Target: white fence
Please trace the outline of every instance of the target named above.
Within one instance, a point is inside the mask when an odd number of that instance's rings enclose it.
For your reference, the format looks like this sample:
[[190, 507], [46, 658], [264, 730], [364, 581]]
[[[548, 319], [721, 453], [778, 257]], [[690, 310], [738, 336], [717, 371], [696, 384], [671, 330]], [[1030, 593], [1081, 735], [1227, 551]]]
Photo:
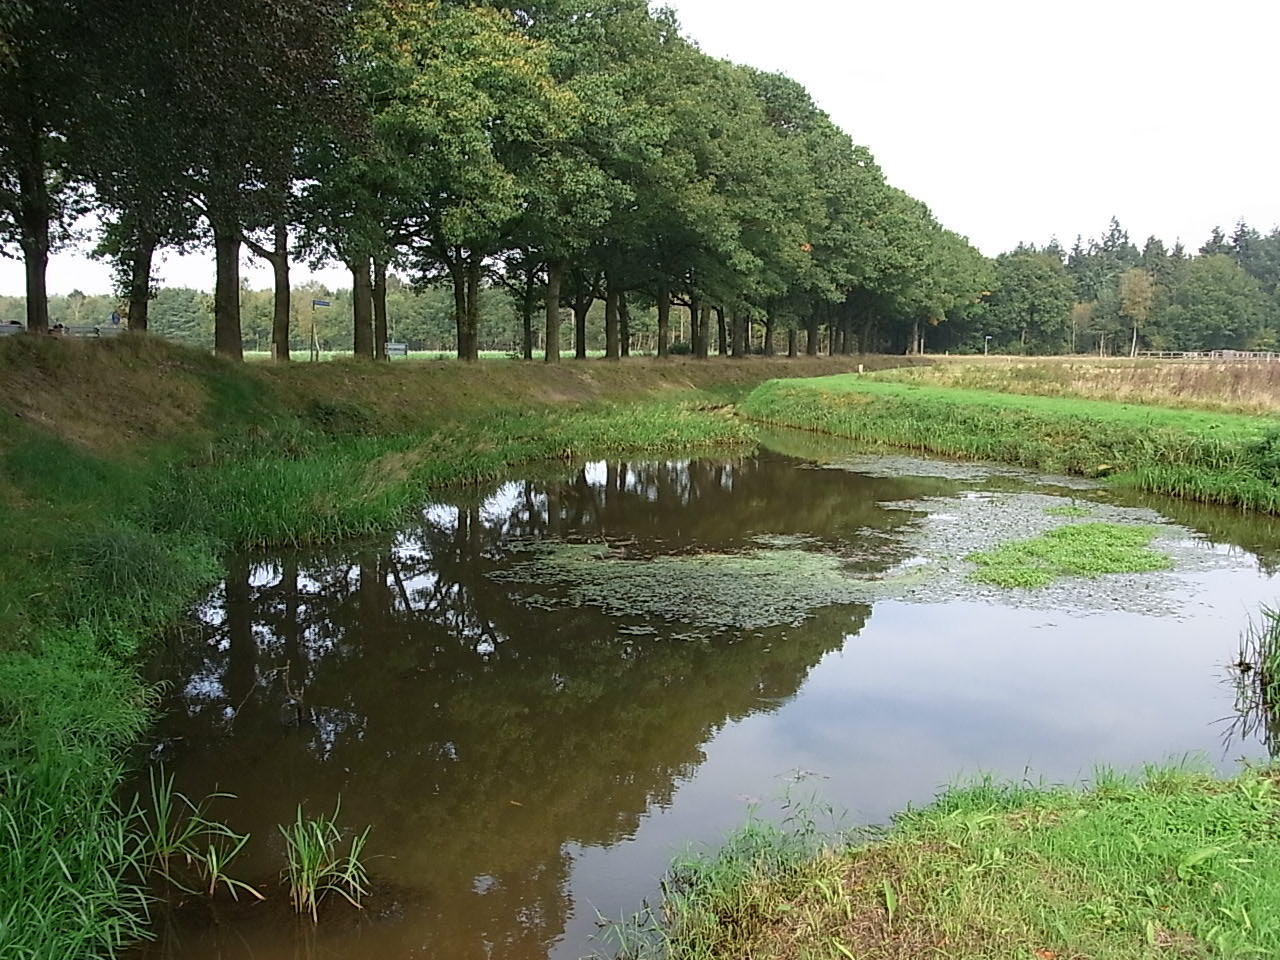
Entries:
[[1170, 359], [1222, 363], [1265, 363], [1280, 362], [1280, 353], [1227, 350], [1217, 350], [1215, 351], [1141, 351], [1137, 353], [1137, 358], [1154, 359]]

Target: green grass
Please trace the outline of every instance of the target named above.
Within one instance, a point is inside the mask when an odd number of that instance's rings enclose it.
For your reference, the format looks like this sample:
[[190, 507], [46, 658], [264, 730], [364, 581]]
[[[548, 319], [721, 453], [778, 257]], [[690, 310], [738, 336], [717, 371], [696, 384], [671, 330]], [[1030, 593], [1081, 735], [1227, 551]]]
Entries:
[[940, 960], [996, 960], [1087, 957], [1096, 960], [1154, 960], [1173, 957], [1280, 957], [1280, 786], [1274, 776], [1255, 770], [1225, 782], [1183, 767], [1150, 769], [1136, 778], [1102, 771], [1089, 791], [1060, 787], [1034, 788], [985, 782], [948, 791], [927, 809], [908, 811], [881, 839], [858, 845], [834, 839], [815, 851], [810, 838], [754, 824], [716, 851], [680, 860], [667, 880], [662, 912], [614, 928], [625, 957], [670, 960], [819, 960], [883, 960], [924, 957]]
[[1108, 478], [1118, 485], [1205, 502], [1227, 504], [1270, 513], [1280, 513], [1280, 421], [1244, 415], [1179, 410], [1058, 397], [1027, 396], [886, 382], [846, 374], [805, 380], [771, 381], [751, 392], [738, 407], [745, 416], [758, 421], [847, 437], [871, 445], [911, 449], [981, 460], [997, 461], [1047, 471]]
[[1093, 577], [1109, 574], [1146, 572], [1170, 568], [1169, 556], [1149, 548], [1158, 531], [1157, 527], [1128, 525], [1105, 522], [1067, 524], [1034, 537], [1005, 543], [992, 550], [972, 553], [966, 558], [977, 565], [972, 580], [1008, 587], [1039, 588], [1065, 577]]

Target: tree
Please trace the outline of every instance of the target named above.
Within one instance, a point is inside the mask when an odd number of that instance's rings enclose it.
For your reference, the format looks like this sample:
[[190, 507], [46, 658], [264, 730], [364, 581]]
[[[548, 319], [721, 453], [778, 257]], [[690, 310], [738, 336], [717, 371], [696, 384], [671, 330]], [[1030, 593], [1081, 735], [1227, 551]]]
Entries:
[[86, 120], [98, 107], [95, 100], [100, 62], [95, 55], [95, 40], [101, 36], [98, 6], [86, 0], [22, 4], [6, 3], [0, 21], [0, 150], [0, 255], [22, 258], [25, 269], [27, 327], [35, 332], [47, 329], [49, 321], [46, 272], [49, 253], [68, 240], [75, 220], [87, 208], [82, 173]]
[[1247, 349], [1251, 341], [1260, 331], [1265, 308], [1265, 300], [1254, 279], [1226, 254], [1212, 254], [1192, 259], [1173, 294], [1166, 321], [1171, 337], [1181, 349], [1215, 350], [1220, 349]]
[[509, 14], [494, 9], [412, 0], [367, 8], [358, 19], [359, 47], [373, 90], [388, 92], [376, 100], [376, 128], [383, 142], [392, 146], [401, 185], [416, 186], [417, 194], [408, 198], [414, 214], [406, 218], [405, 233], [420, 282], [446, 281], [454, 289], [459, 357], [472, 361], [478, 357], [479, 297], [487, 261], [510, 247], [514, 226], [530, 202], [535, 173], [582, 121], [580, 104], [573, 91], [557, 83], [550, 72], [548, 47], [524, 37]]
[[173, 188], [190, 201], [209, 226], [215, 253], [215, 350], [238, 359], [241, 353], [239, 257], [246, 232], [262, 226], [274, 228], [282, 215], [282, 195], [298, 175], [296, 157], [302, 139], [317, 126], [339, 127], [347, 122], [340, 82], [340, 45], [348, 10], [342, 0], [276, 0], [269, 4], [238, 0], [214, 4], [177, 5], [159, 0], [138, 0], [147, 17], [146, 33], [157, 41], [158, 49], [148, 51], [175, 80], [175, 98], [154, 107], [165, 111], [167, 140], [181, 159], [182, 178]]
[[1201, 256], [1212, 256], [1229, 254], [1231, 249], [1222, 230], [1219, 226], [1214, 226], [1210, 237], [1199, 250]]
[[1131, 357], [1137, 357], [1139, 330], [1147, 321], [1152, 309], [1155, 291], [1155, 284], [1151, 274], [1140, 268], [1135, 267], [1126, 271], [1120, 277], [1118, 294], [1121, 312], [1132, 323]]
[[1059, 257], [1029, 248], [1024, 248], [995, 258], [995, 284], [987, 300], [986, 322], [1001, 345], [1015, 344], [1020, 351], [1037, 350], [1059, 352], [1069, 338], [1075, 301], [1072, 283]]

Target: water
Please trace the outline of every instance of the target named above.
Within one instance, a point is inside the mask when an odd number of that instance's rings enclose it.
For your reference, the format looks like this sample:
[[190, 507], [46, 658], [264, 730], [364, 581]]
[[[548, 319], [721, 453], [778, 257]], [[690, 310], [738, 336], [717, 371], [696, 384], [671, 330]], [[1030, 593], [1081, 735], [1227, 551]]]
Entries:
[[[254, 837], [233, 873], [269, 888], [284, 858], [276, 824], [291, 822], [297, 804], [330, 811], [340, 795], [342, 823], [373, 828], [367, 853], [376, 888], [365, 912], [335, 909], [316, 926], [293, 923], [277, 887], [264, 905], [213, 903], [194, 896], [161, 919], [149, 956], [193, 958], [576, 958], [592, 952], [598, 916], [621, 917], [653, 898], [665, 865], [691, 842], [713, 842], [756, 810], [775, 815], [785, 791], [831, 800], [848, 823], [879, 822], [965, 773], [1078, 781], [1101, 763], [1122, 767], [1198, 752], [1224, 771], [1265, 752], [1257, 741], [1229, 739], [1233, 694], [1225, 675], [1245, 616], [1274, 597], [1271, 532], [1223, 513], [1169, 504], [1116, 503], [1105, 493], [1011, 473], [897, 459], [838, 462], [830, 446], [783, 436], [770, 451], [734, 460], [610, 463], [539, 472], [431, 506], [396, 535], [332, 548], [230, 558], [225, 583], [197, 609], [197, 624], [173, 639], [154, 670], [168, 685], [153, 751], [189, 796], [229, 790], [212, 812]], [[735, 632], [687, 607], [690, 585], [659, 584], [664, 612], [637, 619], [567, 602], [571, 587], [513, 578], [548, 539], [598, 543], [600, 565], [662, 557], [801, 549], [836, 556], [862, 592], [854, 601], [815, 608], [804, 621]], [[1098, 511], [1159, 511], [1186, 526], [1169, 526], [1160, 541], [1176, 556], [1175, 571], [1018, 595], [964, 585], [962, 551], [1013, 522], [1045, 526], [1047, 497], [1096, 501]]]

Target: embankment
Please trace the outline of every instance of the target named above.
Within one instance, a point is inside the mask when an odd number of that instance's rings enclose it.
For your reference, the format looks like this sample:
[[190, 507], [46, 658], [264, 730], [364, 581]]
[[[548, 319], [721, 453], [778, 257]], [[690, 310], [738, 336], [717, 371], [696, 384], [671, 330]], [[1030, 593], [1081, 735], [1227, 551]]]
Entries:
[[173, 621], [217, 575], [224, 548], [335, 539], [389, 526], [442, 485], [473, 482], [532, 460], [740, 445], [750, 442], [750, 427], [722, 409], [764, 379], [902, 362], [889, 357], [812, 360], [568, 362], [556, 367], [497, 360], [473, 366], [445, 362], [237, 365], [140, 337], [97, 343], [18, 337], [0, 342], [0, 377], [8, 415], [0, 420], [0, 700], [0, 955], [18, 957], [81, 956], [104, 952], [141, 934], [145, 910], [135, 885], [143, 855], [130, 831], [130, 816], [116, 798], [125, 751], [147, 727], [150, 696], [134, 669], [147, 640]]
[[759, 422], [840, 436], [872, 445], [925, 451], [951, 456], [1007, 463], [1052, 472], [1107, 478], [1113, 483], [1134, 489], [1270, 513], [1280, 513], [1280, 421], [1264, 417], [1124, 404], [1070, 397], [1050, 397], [917, 385], [846, 374], [804, 380], [767, 382], [749, 393], [738, 406], [740, 414]]

